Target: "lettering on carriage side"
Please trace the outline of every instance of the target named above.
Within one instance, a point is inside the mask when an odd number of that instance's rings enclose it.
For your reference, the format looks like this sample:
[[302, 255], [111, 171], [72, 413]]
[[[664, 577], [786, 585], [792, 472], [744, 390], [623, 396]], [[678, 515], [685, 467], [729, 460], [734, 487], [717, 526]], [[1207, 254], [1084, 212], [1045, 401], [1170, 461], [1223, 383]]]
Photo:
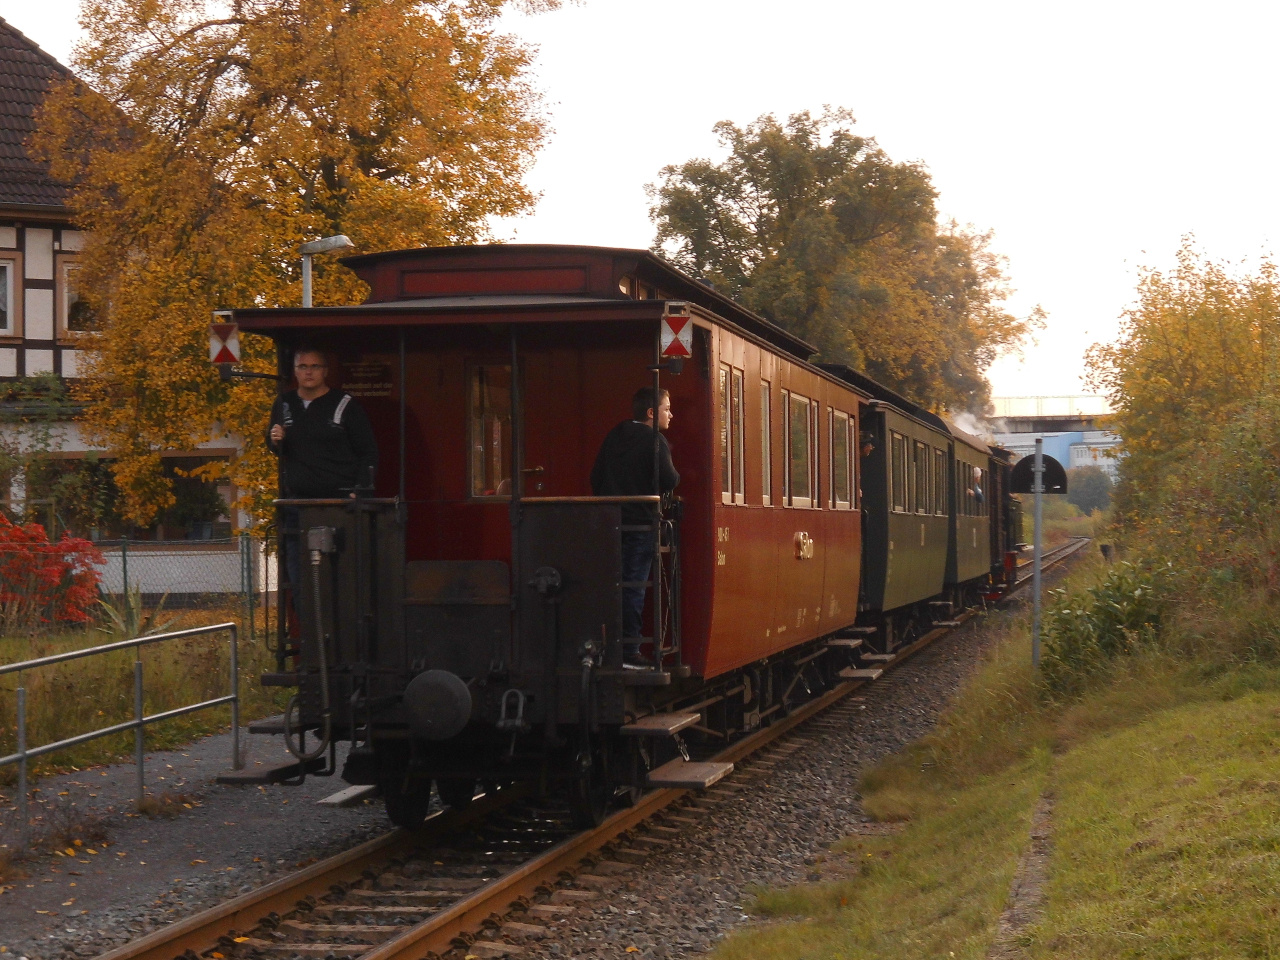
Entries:
[[925, 546], [926, 533], [925, 524], [922, 522], [920, 526], [920, 546], [923, 547]]
[[972, 545], [974, 549], [976, 549], [977, 531], [976, 526], [972, 531]]
[[726, 526], [727, 527], [717, 527], [717, 542], [722, 543], [727, 543], [730, 538], [730, 528]]
[[717, 566], [725, 566], [727, 562], [727, 554], [723, 551], [717, 551]]
[[807, 616], [808, 608], [799, 608], [797, 612], [796, 623], [796, 627], [800, 628], [803, 624]]

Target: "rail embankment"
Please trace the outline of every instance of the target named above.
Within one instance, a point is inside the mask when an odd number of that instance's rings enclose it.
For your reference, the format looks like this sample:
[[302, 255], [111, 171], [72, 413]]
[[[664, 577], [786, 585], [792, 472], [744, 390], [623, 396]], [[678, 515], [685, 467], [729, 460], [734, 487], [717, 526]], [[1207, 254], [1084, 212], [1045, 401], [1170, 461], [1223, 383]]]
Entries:
[[749, 910], [765, 921], [729, 939], [714, 955], [717, 960], [821, 958], [1068, 958], [1265, 956], [1274, 950], [1277, 913], [1273, 892], [1280, 881], [1280, 667], [1274, 658], [1276, 609], [1265, 588], [1218, 582], [1215, 595], [1186, 589], [1186, 578], [1158, 559], [1106, 566], [1097, 557], [1075, 569], [1047, 616], [1043, 669], [1030, 668], [1028, 623], [1014, 622], [932, 733], [863, 774], [862, 806], [881, 826], [836, 843], [804, 885], [759, 891]]

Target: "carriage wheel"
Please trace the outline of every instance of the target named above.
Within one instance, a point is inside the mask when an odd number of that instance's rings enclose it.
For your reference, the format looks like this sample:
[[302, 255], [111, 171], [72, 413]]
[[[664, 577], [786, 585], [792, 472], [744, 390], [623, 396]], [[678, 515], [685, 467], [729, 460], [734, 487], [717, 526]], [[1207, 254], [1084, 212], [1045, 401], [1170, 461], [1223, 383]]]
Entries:
[[378, 782], [389, 820], [396, 826], [411, 830], [419, 828], [426, 818], [430, 803], [430, 789], [423, 789], [423, 782], [409, 773], [410, 755], [408, 749], [377, 749]]
[[443, 804], [455, 810], [462, 810], [471, 804], [475, 794], [476, 780], [467, 778], [444, 778], [436, 780], [436, 788]]
[[610, 752], [605, 737], [601, 734], [589, 735], [587, 752], [575, 757], [573, 776], [570, 789], [570, 806], [575, 826], [586, 830], [598, 826], [606, 817], [614, 795], [615, 785], [610, 768]]

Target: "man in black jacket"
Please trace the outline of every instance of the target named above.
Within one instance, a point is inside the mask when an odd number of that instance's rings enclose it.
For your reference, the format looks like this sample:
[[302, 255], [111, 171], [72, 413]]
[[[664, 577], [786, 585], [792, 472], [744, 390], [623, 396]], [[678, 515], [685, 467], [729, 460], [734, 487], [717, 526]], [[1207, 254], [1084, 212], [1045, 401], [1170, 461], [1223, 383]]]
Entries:
[[[294, 353], [294, 371], [298, 388], [278, 397], [273, 406], [267, 436], [270, 449], [283, 459], [283, 497], [314, 499], [354, 497], [356, 488], [371, 489], [378, 456], [376, 440], [365, 412], [349, 394], [330, 389], [326, 382], [328, 364], [322, 351], [303, 346]], [[300, 553], [296, 532], [285, 537], [285, 569], [291, 585], [297, 588]], [[289, 530], [296, 530], [298, 523], [297, 509], [282, 508], [280, 522]]]
[[[626, 496], [653, 495], [672, 491], [679, 481], [666, 438], [658, 432], [658, 489], [654, 489], [654, 462], [655, 422], [658, 431], [666, 430], [672, 419], [670, 396], [665, 389], [656, 395], [653, 387], [642, 387], [632, 398], [633, 419], [620, 422], [604, 439], [591, 473], [591, 486], [595, 496]], [[642, 504], [624, 504], [621, 509], [622, 533], [622, 580], [633, 583], [648, 580], [654, 556], [655, 534], [652, 529], [657, 512]], [[623, 587], [622, 591], [624, 663], [640, 666], [639, 639], [641, 634], [645, 587]], [[627, 530], [626, 527], [649, 527], [645, 530]]]

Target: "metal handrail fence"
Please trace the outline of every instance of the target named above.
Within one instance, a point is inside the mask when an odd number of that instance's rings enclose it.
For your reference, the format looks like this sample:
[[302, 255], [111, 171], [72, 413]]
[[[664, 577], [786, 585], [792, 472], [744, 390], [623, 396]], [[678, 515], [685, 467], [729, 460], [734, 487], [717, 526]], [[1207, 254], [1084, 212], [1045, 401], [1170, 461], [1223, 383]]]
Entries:
[[[145, 799], [144, 758], [145, 726], [229, 703], [231, 707], [232, 753], [233, 769], [242, 769], [239, 735], [238, 628], [234, 622], [218, 624], [147, 636], [0, 666], [0, 676], [17, 673], [19, 677], [17, 691], [17, 752], [0, 758], [0, 767], [17, 763], [19, 767], [18, 798], [21, 844], [25, 847], [29, 839], [29, 827], [27, 779], [28, 760], [100, 738], [131, 730], [135, 730], [135, 757], [138, 803]], [[131, 648], [137, 650], [134, 665], [134, 719], [37, 747], [28, 749], [26, 741], [26, 692], [21, 676], [24, 671]], [[145, 716], [141, 647], [168, 641], [224, 631], [230, 634], [230, 694]]]

